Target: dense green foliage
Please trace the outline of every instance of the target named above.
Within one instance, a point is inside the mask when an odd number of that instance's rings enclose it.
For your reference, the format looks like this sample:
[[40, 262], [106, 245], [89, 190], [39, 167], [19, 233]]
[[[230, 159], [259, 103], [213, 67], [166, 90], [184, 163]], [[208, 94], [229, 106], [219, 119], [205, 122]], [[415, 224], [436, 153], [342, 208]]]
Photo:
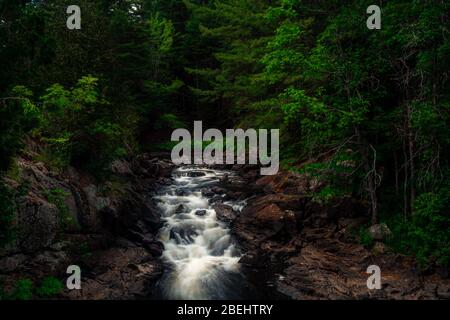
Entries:
[[31, 279], [25, 278], [18, 279], [14, 284], [12, 288], [8, 291], [4, 290], [3, 286], [4, 285], [0, 284], [0, 300], [29, 300], [37, 298], [46, 299], [53, 298], [59, 294], [64, 290], [64, 286], [62, 282], [58, 279], [52, 276], [43, 278], [40, 282], [37, 288]]
[[40, 285], [36, 290], [36, 294], [40, 297], [45, 298], [49, 298], [53, 297], [58, 294], [59, 294], [64, 290], [64, 286], [62, 282], [58, 279], [53, 277], [47, 277], [42, 280], [42, 281]]
[[85, 167], [93, 171], [103, 168], [114, 158], [137, 151], [140, 134], [153, 130], [159, 118], [169, 114], [176, 118], [176, 107], [181, 100], [179, 92], [184, 83], [175, 75], [174, 67], [178, 64], [175, 45], [177, 31], [174, 25], [152, 1], [138, 1], [133, 6], [127, 1], [114, 2], [82, 0], [77, 3], [82, 9], [82, 31], [69, 31], [66, 26], [67, 17], [64, 13], [71, 1], [19, 1], [1, 0], [0, 5], [1, 16], [0, 25], [0, 68], [2, 72], [0, 83], [3, 104], [1, 122], [2, 144], [1, 161], [7, 161], [17, 149], [21, 138], [28, 128], [22, 122], [23, 114], [13, 114], [12, 118], [7, 112], [21, 103], [26, 112], [33, 104], [37, 106], [40, 123], [34, 123], [34, 137], [49, 146], [43, 158], [56, 169], [72, 164]]
[[34, 287], [33, 282], [29, 279], [21, 279], [16, 282], [12, 293], [11, 294], [6, 296], [7, 299], [16, 300], [29, 300], [31, 299], [33, 295], [33, 291]]
[[41, 158], [54, 169], [63, 170], [69, 163], [99, 173], [114, 159], [142, 150], [171, 148], [166, 140], [171, 130], [201, 119], [211, 127], [280, 128], [282, 141], [281, 157], [285, 168], [314, 176], [326, 185], [314, 198], [323, 202], [349, 194], [367, 201], [373, 222], [386, 221], [394, 231], [392, 246], [403, 252], [415, 255], [425, 264], [449, 264], [449, 174], [450, 63], [449, 16], [450, 4], [446, 1], [404, 0], [382, 2], [382, 30], [368, 30], [366, 9], [374, 1], [358, 0], [335, 1], [287, 0], [147, 0], [121, 1], [87, 0], [77, 1], [82, 10], [82, 30], [70, 31], [65, 27], [66, 17], [63, 13], [70, 1], [22, 1], [2, 0], [0, 4], [0, 163], [0, 171], [8, 168], [11, 157], [21, 149], [25, 135], [36, 140], [43, 146]]
[[[448, 172], [450, 84], [447, 80], [450, 71], [449, 4], [443, 1], [394, 1], [382, 5], [382, 30], [367, 30], [365, 9], [373, 3], [369, 1], [328, 1], [324, 3], [295, 0], [267, 1], [241, 1], [223, 0], [202, 4], [186, 1], [203, 40], [206, 44], [204, 56], [186, 70], [202, 79], [192, 90], [199, 102], [214, 110], [225, 110], [237, 125], [247, 127], [281, 127], [283, 142], [282, 154], [285, 167], [311, 175], [325, 182], [326, 186], [314, 198], [323, 202], [347, 194], [368, 200], [373, 224], [385, 219], [396, 233], [392, 246], [403, 252], [416, 255], [421, 262], [448, 265], [449, 251]], [[371, 241], [364, 232], [361, 237], [367, 246]]]

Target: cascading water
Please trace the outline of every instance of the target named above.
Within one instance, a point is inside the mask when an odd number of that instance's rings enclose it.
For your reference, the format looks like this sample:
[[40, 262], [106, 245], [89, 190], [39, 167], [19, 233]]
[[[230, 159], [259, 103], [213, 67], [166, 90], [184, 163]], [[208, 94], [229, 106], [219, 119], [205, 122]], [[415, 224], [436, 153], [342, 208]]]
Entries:
[[[169, 268], [159, 285], [159, 291], [163, 298], [172, 299], [232, 299], [241, 298], [243, 283], [245, 282], [239, 270], [240, 253], [231, 240], [230, 231], [226, 224], [218, 220], [212, 204], [220, 195], [211, 196], [210, 188], [218, 183], [224, 175], [232, 175], [232, 172], [195, 167], [181, 167], [173, 172], [174, 183], [164, 188], [154, 198], [158, 203], [165, 224], [160, 231], [160, 240], [164, 243], [165, 249], [162, 257], [167, 263]], [[231, 206], [239, 212], [244, 207], [244, 202], [229, 202], [223, 202]]]

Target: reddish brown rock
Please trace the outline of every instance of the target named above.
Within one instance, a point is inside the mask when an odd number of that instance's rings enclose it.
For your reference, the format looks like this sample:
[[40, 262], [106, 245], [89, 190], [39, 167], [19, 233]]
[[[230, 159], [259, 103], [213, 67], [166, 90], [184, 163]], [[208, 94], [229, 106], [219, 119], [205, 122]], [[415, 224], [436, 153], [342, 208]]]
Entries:
[[217, 219], [226, 223], [231, 223], [236, 219], [237, 215], [237, 214], [233, 209], [231, 206], [220, 203], [216, 203], [213, 207], [216, 213]]
[[257, 180], [256, 183], [257, 186], [263, 186], [265, 191], [268, 192], [290, 194], [304, 194], [309, 191], [309, 186], [307, 177], [304, 175], [286, 172], [281, 172], [276, 175], [265, 176]]

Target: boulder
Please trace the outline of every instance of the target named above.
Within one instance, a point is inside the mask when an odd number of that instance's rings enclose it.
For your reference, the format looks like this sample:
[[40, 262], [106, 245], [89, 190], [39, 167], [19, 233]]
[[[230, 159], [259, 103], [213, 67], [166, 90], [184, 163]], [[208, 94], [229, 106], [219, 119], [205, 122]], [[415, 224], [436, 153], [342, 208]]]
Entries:
[[253, 214], [254, 218], [263, 226], [267, 229], [272, 231], [275, 233], [279, 232], [283, 228], [284, 224], [284, 213], [277, 204], [273, 203], [264, 207]]
[[265, 202], [261, 204], [252, 204], [246, 207], [243, 211], [234, 221], [232, 229], [233, 233], [241, 240], [241, 244], [247, 249], [254, 249], [261, 248], [266, 241], [277, 239], [282, 242], [286, 241], [294, 235], [297, 231], [297, 223], [295, 215], [292, 211], [282, 209], [275, 203], [267, 203]]
[[197, 210], [195, 211], [195, 215], [200, 216], [205, 216], [207, 212], [206, 210], [202, 209], [201, 210]]
[[119, 175], [125, 175], [123, 176], [129, 175], [133, 175], [133, 171], [132, 171], [130, 163], [124, 160], [115, 160], [111, 165], [111, 171]]
[[229, 200], [240, 200], [245, 198], [246, 196], [247, 195], [243, 192], [237, 191], [233, 192], [230, 192], [226, 193], [226, 199]]
[[256, 181], [256, 185], [263, 187], [265, 192], [270, 193], [299, 194], [304, 194], [309, 191], [308, 178], [304, 175], [286, 172], [280, 172], [279, 174], [275, 175], [264, 176]]
[[188, 209], [185, 205], [181, 204], [177, 206], [174, 213], [177, 214], [184, 213], [182, 212], [187, 212], [188, 210]]
[[28, 253], [32, 253], [44, 248], [50, 246], [55, 239], [58, 233], [60, 227], [61, 217], [60, 213], [56, 206], [32, 194], [30, 194], [23, 199], [19, 206], [17, 222], [20, 230], [19, 241], [19, 245], [23, 252]]
[[216, 213], [217, 219], [223, 222], [228, 223], [232, 223], [236, 218], [237, 217], [237, 213], [235, 212], [231, 206], [220, 203], [216, 203], [213, 207]]
[[386, 253], [387, 249], [384, 243], [380, 242], [376, 242], [373, 246], [372, 251], [375, 255], [380, 255]]
[[211, 191], [216, 194], [224, 194], [228, 191], [226, 189], [216, 186], [215, 186], [211, 188]]
[[370, 227], [368, 231], [371, 237], [376, 241], [384, 241], [392, 235], [391, 231], [386, 224], [382, 223], [383, 224], [377, 224]]
[[204, 172], [200, 171], [190, 171], [186, 173], [186, 176], [189, 177], [201, 177], [207, 175]]

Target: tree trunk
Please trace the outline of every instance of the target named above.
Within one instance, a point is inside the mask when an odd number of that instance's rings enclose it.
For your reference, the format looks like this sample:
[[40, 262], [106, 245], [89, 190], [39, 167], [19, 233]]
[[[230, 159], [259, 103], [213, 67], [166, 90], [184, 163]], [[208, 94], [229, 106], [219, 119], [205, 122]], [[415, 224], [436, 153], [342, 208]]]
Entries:
[[379, 220], [377, 202], [377, 195], [376, 193], [377, 185], [376, 156], [375, 149], [371, 148], [374, 150], [374, 157], [373, 161], [370, 161], [369, 150], [369, 145], [363, 140], [358, 129], [355, 129], [356, 134], [361, 155], [362, 155], [364, 172], [366, 172], [366, 188], [369, 195], [370, 201], [371, 221], [372, 225], [378, 224]]

